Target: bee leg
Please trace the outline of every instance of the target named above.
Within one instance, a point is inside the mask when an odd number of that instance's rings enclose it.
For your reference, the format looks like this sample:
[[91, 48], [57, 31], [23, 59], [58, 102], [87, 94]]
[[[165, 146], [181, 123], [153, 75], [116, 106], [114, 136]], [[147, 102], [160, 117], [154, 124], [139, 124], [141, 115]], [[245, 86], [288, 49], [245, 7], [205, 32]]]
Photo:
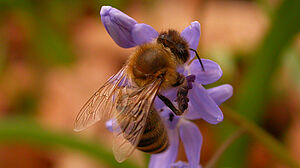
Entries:
[[176, 99], [178, 106], [180, 112], [181, 110], [182, 114], [188, 107], [189, 98], [187, 97], [188, 93], [189, 90], [193, 88], [192, 83], [193, 83], [195, 79], [195, 75], [190, 75], [184, 78], [187, 79], [184, 82], [181, 86], [179, 86], [177, 93], [177, 99]]
[[192, 84], [195, 80], [195, 75], [190, 75], [186, 77], [183, 75], [178, 73], [177, 82], [171, 86], [175, 87], [179, 86], [177, 93], [177, 97], [176, 100], [179, 109], [177, 109], [169, 99], [163, 95], [159, 93], [157, 95], [164, 103], [167, 106], [177, 115], [182, 115], [183, 113], [188, 107], [189, 98], [187, 97], [188, 93], [189, 90], [192, 89]]
[[163, 95], [159, 93], [157, 95], [165, 104], [167, 106], [177, 115], [181, 115], [183, 113], [179, 111], [168, 98]]
[[175, 83], [171, 86], [176, 87], [182, 85], [185, 81], [185, 76], [177, 72], [177, 78], [176, 83]]

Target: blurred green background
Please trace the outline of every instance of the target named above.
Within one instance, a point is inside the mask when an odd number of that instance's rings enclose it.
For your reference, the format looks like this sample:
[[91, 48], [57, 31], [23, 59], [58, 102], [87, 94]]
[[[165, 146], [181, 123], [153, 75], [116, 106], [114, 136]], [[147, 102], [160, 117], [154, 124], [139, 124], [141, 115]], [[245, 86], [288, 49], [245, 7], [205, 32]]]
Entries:
[[[121, 165], [115, 162], [110, 149], [112, 137], [101, 122], [81, 133], [73, 133], [73, 122], [78, 111], [91, 94], [113, 74], [117, 72], [133, 50], [120, 48], [111, 39], [101, 23], [99, 12], [102, 5], [109, 5], [117, 8], [134, 18], [139, 22], [149, 24], [157, 30], [172, 28], [181, 31], [193, 21], [198, 20], [201, 24], [201, 37], [198, 51], [202, 57], [216, 61], [223, 68], [223, 77], [217, 83], [207, 86], [207, 88], [226, 83], [234, 86], [234, 96], [221, 106], [225, 115], [224, 121], [217, 125], [211, 125], [201, 120], [195, 121], [203, 135], [204, 139], [201, 155], [201, 165], [205, 166], [224, 141], [239, 127], [245, 127], [250, 134], [244, 134], [230, 145], [218, 161], [216, 167], [253, 167], [257, 168], [274, 167], [296, 167], [300, 162], [300, 40], [299, 36], [300, 24], [300, 0], [171, 0], [123, 0], [117, 1], [47, 0], [0, 0], [0, 167], [11, 168], [55, 168], [116, 167], [145, 167], [149, 157], [140, 152], [135, 152], [133, 158]], [[180, 152], [178, 160], [186, 160], [184, 152]]]

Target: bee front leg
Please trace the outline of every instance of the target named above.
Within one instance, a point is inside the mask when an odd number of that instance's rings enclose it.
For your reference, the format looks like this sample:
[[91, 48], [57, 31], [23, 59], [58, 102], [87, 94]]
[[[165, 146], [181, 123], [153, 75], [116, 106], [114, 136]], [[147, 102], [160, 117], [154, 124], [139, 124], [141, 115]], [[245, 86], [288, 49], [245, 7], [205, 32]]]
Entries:
[[195, 80], [195, 75], [190, 75], [186, 77], [185, 76], [185, 80], [181, 86], [179, 86], [177, 93], [177, 97], [176, 101], [178, 105], [179, 111], [181, 111], [183, 113], [188, 107], [189, 98], [187, 97], [188, 93], [189, 90], [193, 88], [192, 84]]
[[176, 115], [182, 115], [183, 113], [188, 107], [189, 98], [187, 97], [188, 93], [189, 90], [192, 89], [192, 81], [193, 83], [195, 79], [195, 75], [190, 75], [186, 77], [182, 76], [184, 75], [179, 74], [178, 80], [177, 80], [176, 84], [173, 85], [174, 87], [179, 86], [177, 93], [177, 97], [176, 100], [179, 109], [177, 109], [169, 99], [163, 95], [159, 93], [158, 94], [157, 96], [163, 101], [165, 105], [171, 109]]
[[156, 95], [163, 101], [165, 105], [169, 107], [176, 115], [180, 115], [183, 113], [179, 111], [168, 98], [163, 95], [159, 93]]

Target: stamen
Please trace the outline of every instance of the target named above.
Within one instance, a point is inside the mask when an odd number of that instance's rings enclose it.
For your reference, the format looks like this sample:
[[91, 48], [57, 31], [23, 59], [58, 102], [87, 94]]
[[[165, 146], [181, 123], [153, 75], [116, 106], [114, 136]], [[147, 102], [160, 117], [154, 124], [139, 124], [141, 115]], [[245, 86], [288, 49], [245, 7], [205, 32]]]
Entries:
[[186, 76], [187, 83], [187, 87], [188, 89], [192, 89], [193, 88], [193, 84], [192, 84], [195, 80], [195, 75], [188, 75], [190, 76]]

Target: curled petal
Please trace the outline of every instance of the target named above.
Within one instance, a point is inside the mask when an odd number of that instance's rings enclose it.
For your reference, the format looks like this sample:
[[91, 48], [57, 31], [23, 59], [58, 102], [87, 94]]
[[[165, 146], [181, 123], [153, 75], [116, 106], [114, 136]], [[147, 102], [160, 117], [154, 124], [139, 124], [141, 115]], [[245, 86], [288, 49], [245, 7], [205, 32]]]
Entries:
[[[196, 50], [198, 46], [200, 37], [200, 31], [201, 33], [200, 27], [200, 23], [197, 21], [195, 21], [191, 23], [191, 25], [186, 28], [181, 32], [181, 36], [188, 42], [190, 48], [192, 48]], [[190, 52], [191, 57], [192, 59], [195, 55], [195, 53], [194, 52]]]
[[220, 76], [221, 78], [223, 72], [222, 71], [219, 65], [213, 61], [206, 59], [200, 59], [202, 60], [205, 71], [203, 71], [201, 66], [198, 60], [194, 60], [189, 66], [190, 67], [185, 66], [185, 68], [184, 75], [188, 75], [192, 74], [196, 75], [196, 83], [200, 83], [204, 85], [213, 83], [220, 79]]
[[193, 123], [187, 120], [181, 120], [181, 122], [179, 124], [179, 131], [180, 137], [183, 143], [185, 150], [186, 155], [189, 162], [190, 167], [195, 168], [197, 168], [199, 164], [200, 160], [200, 154], [203, 138], [202, 140], [202, 136], [197, 126]]
[[134, 42], [138, 45], [139, 45], [151, 42], [152, 41], [156, 38], [158, 37], [158, 32], [150, 26], [146, 24], [136, 24], [133, 28], [131, 34], [132, 32], [132, 37]]
[[207, 89], [207, 92], [211, 98], [215, 101], [217, 105], [220, 105], [221, 104], [231, 97], [233, 93], [233, 88], [232, 86], [228, 84], [223, 84], [225, 85], [221, 85], [213, 88]]
[[134, 27], [137, 23], [134, 19], [125, 14], [117, 9], [113, 8], [109, 6], [102, 6], [100, 13], [102, 22], [104, 25], [107, 31], [115, 42], [121, 47], [126, 48], [128, 48], [133, 47], [137, 45], [133, 40], [131, 32]]
[[178, 150], [179, 140], [177, 128], [173, 130], [169, 130], [168, 132], [169, 136], [170, 144], [168, 148], [165, 152], [159, 154], [155, 154], [151, 155], [149, 166], [149, 168], [160, 168], [158, 167], [165, 168], [170, 168], [172, 163], [173, 163], [176, 161]]
[[184, 117], [193, 120], [202, 118], [203, 119], [208, 122], [212, 124], [216, 124], [222, 121], [223, 119], [223, 114], [222, 112], [214, 100], [209, 96], [207, 91], [206, 90], [202, 85], [198, 84], [194, 84], [194, 85], [193, 89], [189, 92], [189, 100], [190, 98], [189, 106], [189, 110]]

